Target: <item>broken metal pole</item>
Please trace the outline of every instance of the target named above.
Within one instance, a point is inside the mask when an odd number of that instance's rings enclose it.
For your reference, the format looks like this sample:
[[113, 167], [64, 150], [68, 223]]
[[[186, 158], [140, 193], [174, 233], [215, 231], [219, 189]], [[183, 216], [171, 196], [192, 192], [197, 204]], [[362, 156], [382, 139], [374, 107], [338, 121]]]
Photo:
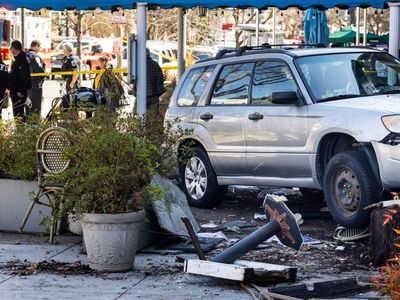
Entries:
[[257, 246], [264, 241], [275, 235], [285, 245], [294, 249], [299, 250], [303, 242], [302, 236], [294, 215], [292, 213], [282, 201], [277, 201], [272, 195], [267, 195], [264, 200], [264, 206], [270, 222], [257, 230], [234, 245], [230, 247], [212, 259], [213, 262], [228, 263], [232, 263], [237, 259]]
[[273, 220], [238, 242], [212, 259], [210, 261], [216, 262], [225, 263], [229, 264], [234, 262], [234, 261], [242, 256], [246, 253], [252, 250], [264, 241], [280, 232], [281, 230], [281, 226], [277, 221]]
[[187, 229], [188, 233], [195, 248], [196, 253], [198, 256], [200, 260], [206, 260], [205, 256], [201, 248], [200, 243], [194, 230], [192, 225], [190, 221], [187, 217], [183, 217], [181, 218]]

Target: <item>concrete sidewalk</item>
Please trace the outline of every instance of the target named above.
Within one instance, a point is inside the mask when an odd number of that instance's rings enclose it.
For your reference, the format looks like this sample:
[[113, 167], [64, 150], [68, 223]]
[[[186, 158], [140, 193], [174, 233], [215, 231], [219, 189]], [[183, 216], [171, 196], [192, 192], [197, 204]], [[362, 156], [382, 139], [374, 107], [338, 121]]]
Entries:
[[57, 270], [53, 271], [41, 271], [25, 276], [13, 274], [12, 265], [19, 265], [28, 266], [32, 263], [47, 262], [54, 262], [73, 263], [78, 261], [85, 265], [88, 263], [86, 254], [83, 254], [80, 238], [75, 236], [65, 236], [57, 237], [59, 244], [51, 245], [46, 242], [46, 237], [24, 234], [14, 234], [0, 233], [0, 299], [97, 299], [249, 299], [248, 294], [241, 289], [237, 284], [205, 277], [194, 276], [182, 273], [182, 265], [176, 263], [173, 256], [148, 255], [138, 254], [135, 260], [135, 270], [127, 273], [114, 273], [71, 275], [57, 274]]

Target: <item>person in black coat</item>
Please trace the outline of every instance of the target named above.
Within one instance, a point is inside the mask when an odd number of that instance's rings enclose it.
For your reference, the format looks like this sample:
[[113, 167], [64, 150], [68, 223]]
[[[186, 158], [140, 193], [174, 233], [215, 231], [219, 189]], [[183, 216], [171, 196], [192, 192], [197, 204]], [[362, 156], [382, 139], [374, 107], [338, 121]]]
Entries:
[[13, 106], [14, 117], [23, 117], [25, 114], [25, 108], [27, 101], [28, 91], [31, 87], [31, 80], [29, 63], [28, 59], [26, 55], [22, 50], [22, 45], [20, 41], [14, 40], [11, 44], [10, 48], [15, 60], [11, 67], [9, 85], [8, 85]]
[[8, 69], [4, 62], [2, 60], [0, 55], [0, 120], [1, 118], [1, 108], [2, 108], [4, 103], [3, 103], [6, 90], [8, 86], [9, 80], [9, 74]]
[[159, 116], [159, 107], [160, 102], [159, 98], [166, 90], [164, 86], [164, 76], [161, 68], [157, 62], [150, 58], [150, 52], [147, 48], [147, 96], [146, 109], [157, 117]]
[[[45, 76], [36, 76], [31, 78], [31, 82], [32, 88], [28, 91], [28, 96], [32, 103], [32, 112], [40, 114], [41, 110], [42, 98], [43, 92], [42, 87], [44, 82]], [[38, 73], [45, 73], [46, 65], [43, 60], [38, 54], [41, 47], [40, 41], [34, 39], [31, 43], [30, 48], [26, 54], [29, 60], [31, 74]]]

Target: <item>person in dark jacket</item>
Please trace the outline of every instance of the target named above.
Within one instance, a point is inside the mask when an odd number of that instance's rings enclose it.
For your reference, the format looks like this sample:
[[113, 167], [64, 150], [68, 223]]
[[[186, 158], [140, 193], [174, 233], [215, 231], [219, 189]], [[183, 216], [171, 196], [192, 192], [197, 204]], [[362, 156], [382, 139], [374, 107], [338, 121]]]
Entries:
[[[44, 82], [45, 76], [35, 76], [31, 78], [31, 84], [32, 86], [28, 93], [28, 96], [31, 101], [32, 105], [31, 112], [40, 114], [41, 110], [42, 97], [43, 93], [42, 87]], [[34, 39], [31, 43], [30, 48], [26, 54], [29, 60], [30, 70], [31, 74], [38, 73], [45, 73], [46, 66], [44, 62], [38, 54], [41, 47], [40, 41]]]
[[[72, 53], [73, 51], [73, 45], [70, 43], [65, 43], [62, 50], [63, 50], [64, 57], [62, 60], [62, 71], [79, 71], [80, 69], [80, 61], [78, 57]], [[75, 74], [71, 75], [64, 75], [63, 77], [66, 81], [66, 91], [69, 92], [75, 88], [79, 85], [79, 76], [78, 74]]]
[[162, 71], [158, 63], [151, 59], [150, 52], [147, 48], [147, 98], [146, 107], [147, 111], [152, 113], [158, 117], [159, 115], [159, 108], [160, 102], [159, 98], [166, 90], [164, 86], [164, 76]]
[[11, 44], [11, 52], [15, 60], [11, 67], [10, 76], [9, 87], [13, 108], [14, 117], [23, 117], [25, 114], [25, 108], [27, 101], [28, 91], [31, 87], [31, 80], [29, 64], [28, 59], [26, 55], [22, 50], [22, 45], [20, 41], [14, 40]]
[[7, 67], [3, 61], [2, 60], [1, 55], [0, 58], [0, 120], [1, 118], [1, 108], [3, 107], [4, 101], [3, 103], [5, 94], [9, 81], [9, 73]]

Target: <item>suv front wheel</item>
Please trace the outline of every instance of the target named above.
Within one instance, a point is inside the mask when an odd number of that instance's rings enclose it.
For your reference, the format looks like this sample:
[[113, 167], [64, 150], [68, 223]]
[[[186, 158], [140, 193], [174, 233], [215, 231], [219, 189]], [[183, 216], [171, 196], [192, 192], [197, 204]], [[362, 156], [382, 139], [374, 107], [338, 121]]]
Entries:
[[327, 205], [334, 219], [342, 226], [352, 228], [359, 228], [368, 224], [369, 220], [370, 210], [364, 210], [364, 207], [373, 203], [380, 201], [380, 186], [377, 181], [369, 164], [368, 159], [365, 153], [361, 151], [354, 150], [340, 153], [332, 157], [329, 161], [327, 165], [324, 177], [324, 192]]
[[179, 169], [182, 186], [183, 190], [186, 195], [189, 205], [194, 207], [203, 208], [212, 208], [219, 205], [223, 202], [227, 190], [227, 186], [218, 186], [217, 177], [211, 164], [207, 154], [202, 148], [196, 147], [194, 150], [194, 155], [188, 160], [186, 164], [182, 164]]

